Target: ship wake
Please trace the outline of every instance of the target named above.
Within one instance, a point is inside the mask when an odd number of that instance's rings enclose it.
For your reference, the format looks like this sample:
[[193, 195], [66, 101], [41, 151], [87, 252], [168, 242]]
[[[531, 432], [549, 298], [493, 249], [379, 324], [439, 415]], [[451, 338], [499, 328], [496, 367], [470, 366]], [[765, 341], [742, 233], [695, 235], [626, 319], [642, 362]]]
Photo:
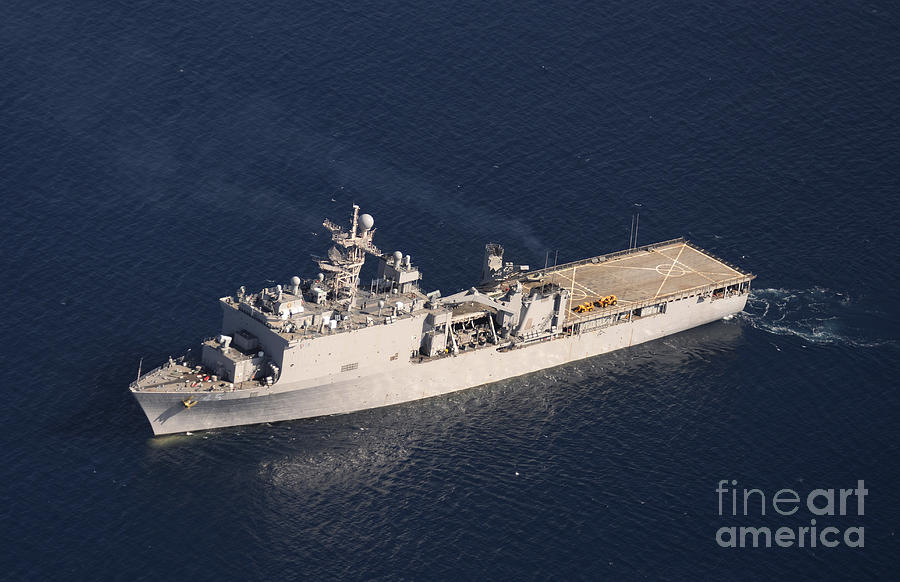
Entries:
[[794, 336], [814, 345], [835, 345], [859, 348], [872, 348], [898, 344], [891, 338], [886, 322], [887, 314], [862, 303], [848, 294], [819, 287], [804, 290], [784, 289], [759, 289], [752, 291], [744, 311], [738, 316], [745, 322], [757, 329], [780, 336]]

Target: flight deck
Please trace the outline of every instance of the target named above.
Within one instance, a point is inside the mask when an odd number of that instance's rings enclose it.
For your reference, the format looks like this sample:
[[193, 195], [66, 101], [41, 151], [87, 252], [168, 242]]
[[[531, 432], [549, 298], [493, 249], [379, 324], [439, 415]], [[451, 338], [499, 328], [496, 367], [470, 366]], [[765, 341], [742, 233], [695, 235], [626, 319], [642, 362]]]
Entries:
[[667, 241], [562, 265], [535, 272], [528, 286], [533, 287], [551, 283], [570, 291], [568, 321], [597, 315], [601, 309], [592, 309], [590, 313], [577, 314], [573, 310], [576, 306], [594, 302], [614, 294], [618, 300], [615, 306], [601, 308], [605, 311], [620, 311], [624, 308], [634, 308], [684, 297], [722, 290], [752, 280], [754, 276], [739, 270], [720, 259], [682, 239]]

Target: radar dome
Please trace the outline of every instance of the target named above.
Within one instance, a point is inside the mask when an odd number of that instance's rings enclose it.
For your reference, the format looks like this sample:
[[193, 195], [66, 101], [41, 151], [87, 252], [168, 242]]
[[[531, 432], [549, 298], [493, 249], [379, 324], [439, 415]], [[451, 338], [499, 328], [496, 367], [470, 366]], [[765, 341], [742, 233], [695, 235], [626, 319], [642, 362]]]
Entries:
[[368, 214], [362, 214], [359, 218], [359, 224], [360, 228], [364, 231], [368, 231], [372, 228], [374, 224], [374, 220], [372, 216]]
[[300, 285], [301, 281], [301, 279], [297, 276], [293, 276], [289, 282], [293, 285], [291, 286], [296, 286]]
[[393, 258], [394, 256], [395, 261], [399, 263], [402, 260], [403, 256], [402, 252], [398, 250], [393, 253]]

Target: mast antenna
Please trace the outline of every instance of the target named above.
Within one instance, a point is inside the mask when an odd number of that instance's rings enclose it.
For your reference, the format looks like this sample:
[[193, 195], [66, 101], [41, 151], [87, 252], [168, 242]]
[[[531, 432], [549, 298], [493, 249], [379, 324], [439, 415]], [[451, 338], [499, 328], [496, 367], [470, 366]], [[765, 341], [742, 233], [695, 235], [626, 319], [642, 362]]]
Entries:
[[641, 203], [633, 203], [633, 211], [631, 223], [631, 229], [629, 241], [629, 249], [637, 248], [637, 243], [639, 224], [639, 219]]
[[634, 238], [634, 247], [637, 248], [638, 235], [639, 227], [639, 215], [640, 217], [639, 211], [636, 211], [635, 229]]
[[634, 228], [634, 213], [633, 213], [631, 218], [631, 222], [628, 247], [629, 251], [633, 246]]
[[544, 277], [549, 264], [549, 250], [547, 250], [545, 257], [545, 263], [541, 279], [541, 293], [544, 294], [545, 285], [545, 281]]

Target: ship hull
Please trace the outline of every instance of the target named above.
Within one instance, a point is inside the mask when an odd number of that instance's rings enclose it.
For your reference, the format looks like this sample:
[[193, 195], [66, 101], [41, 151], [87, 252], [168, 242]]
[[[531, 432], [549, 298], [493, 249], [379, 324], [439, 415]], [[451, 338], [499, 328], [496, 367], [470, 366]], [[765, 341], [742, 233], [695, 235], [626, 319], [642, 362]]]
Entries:
[[[748, 295], [742, 294], [723, 298], [693, 297], [670, 303], [666, 312], [570, 336], [563, 336], [502, 352], [493, 346], [415, 363], [384, 373], [350, 377], [346, 374], [318, 378], [308, 382], [221, 393], [134, 392], [156, 435], [338, 414], [398, 404], [449, 393], [518, 376], [643, 343], [717, 320], [742, 311]], [[185, 403], [197, 402], [188, 407]]]

